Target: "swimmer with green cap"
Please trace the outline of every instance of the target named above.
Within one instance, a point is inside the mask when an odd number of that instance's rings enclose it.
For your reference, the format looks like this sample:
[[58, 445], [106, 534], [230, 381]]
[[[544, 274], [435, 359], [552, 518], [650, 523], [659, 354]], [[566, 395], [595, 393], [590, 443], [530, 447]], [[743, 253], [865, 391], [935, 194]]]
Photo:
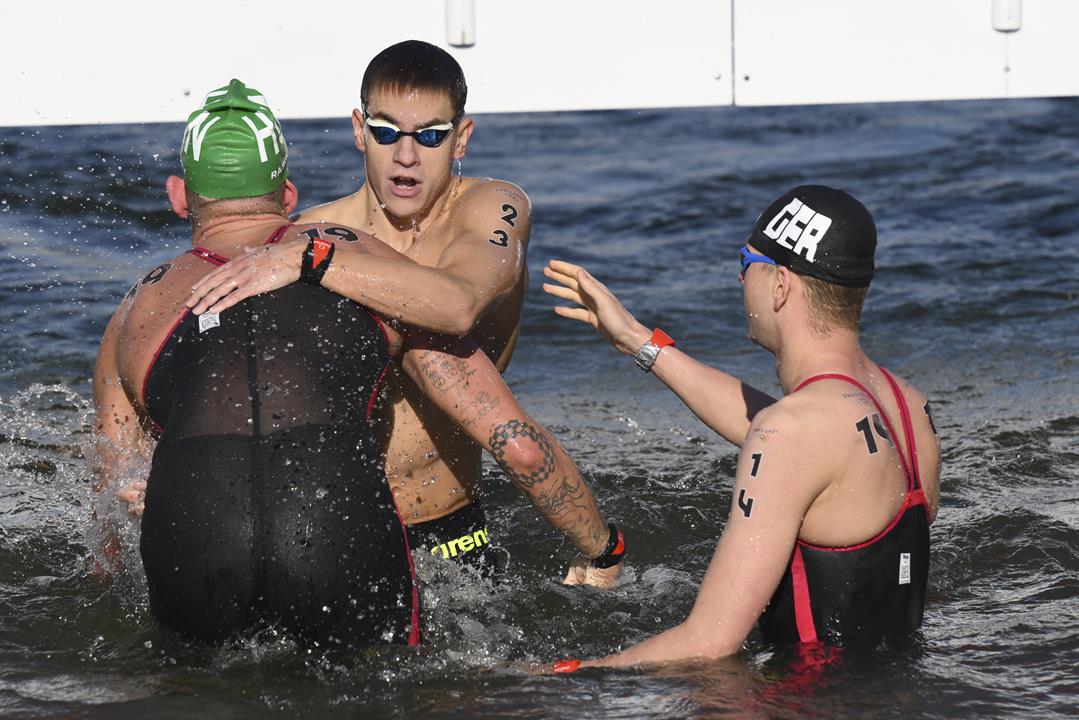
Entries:
[[[298, 191], [286, 175], [284, 140], [263, 98], [238, 81], [211, 93], [189, 121], [180, 150], [187, 179], [173, 175], [165, 182], [172, 210], [190, 221], [192, 247], [150, 270], [125, 296], [105, 331], [94, 372], [96, 494], [122, 486], [115, 496], [143, 514], [139, 545], [152, 615], [163, 625], [189, 637], [215, 642], [271, 624], [302, 637], [341, 647], [420, 642], [419, 592], [402, 517], [396, 512], [384, 466], [385, 442], [365, 416], [392, 356], [401, 355], [400, 370], [433, 411], [444, 414], [464, 440], [486, 449], [540, 511], [583, 552], [609, 528], [575, 465], [553, 436], [520, 408], [488, 355], [467, 338], [438, 339], [383, 320], [370, 309], [320, 287], [331, 262], [415, 271], [419, 265], [373, 236], [340, 223], [290, 222]], [[303, 253], [294, 281], [221, 313], [192, 314], [185, 303], [194, 285], [228, 259], [261, 253], [283, 242]], [[99, 515], [98, 535], [104, 542], [96, 571], [105, 576], [123, 559], [121, 539], [107, 513]], [[431, 302], [445, 300], [415, 280], [402, 290], [383, 282], [368, 289], [384, 301], [402, 294], [412, 306], [423, 289]], [[324, 503], [309, 501], [322, 484], [328, 488]], [[287, 267], [269, 267], [266, 276], [286, 275]], [[378, 551], [341, 554], [349, 547]]]
[[288, 177], [287, 149], [281, 127], [262, 94], [234, 78], [228, 85], [209, 92], [203, 104], [189, 116], [181, 145], [181, 159], [187, 186], [192, 191], [207, 198], [222, 199], [253, 197], [268, 193], [279, 187]]

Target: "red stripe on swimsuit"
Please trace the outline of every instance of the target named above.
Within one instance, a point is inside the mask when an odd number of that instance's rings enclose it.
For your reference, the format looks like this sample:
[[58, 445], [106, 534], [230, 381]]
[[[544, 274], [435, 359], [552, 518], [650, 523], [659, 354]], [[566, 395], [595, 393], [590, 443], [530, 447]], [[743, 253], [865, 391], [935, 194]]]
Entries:
[[[906, 484], [905, 500], [885, 528], [867, 540], [848, 546], [830, 547], [797, 540], [786, 572], [761, 620], [762, 631], [772, 640], [811, 642], [844, 634], [857, 635], [889, 634], [915, 628], [921, 619], [928, 563], [928, 508], [917, 468], [917, 452], [913, 426], [905, 398], [893, 377], [881, 368], [893, 392], [902, 419], [906, 448], [902, 443], [881, 403], [865, 386], [847, 375], [831, 373], [811, 377], [796, 387], [795, 392], [814, 382], [835, 379], [855, 386], [870, 398], [895, 446]], [[879, 622], [874, 619], [872, 605], [878, 603], [882, 607]], [[908, 515], [909, 510], [922, 505], [922, 517]], [[904, 593], [911, 596], [901, 602], [892, 602], [893, 597]], [[828, 628], [818, 627], [822, 618]]]
[[[141, 403], [156, 431], [159, 435], [163, 430], [163, 426], [153, 417], [147, 402], [147, 390], [152, 371], [167, 344], [190, 313], [190, 308], [185, 308], [160, 342], [146, 369], [141, 386]], [[189, 254], [216, 266], [220, 266], [227, 262], [227, 258], [201, 246], [195, 246], [184, 254]]]

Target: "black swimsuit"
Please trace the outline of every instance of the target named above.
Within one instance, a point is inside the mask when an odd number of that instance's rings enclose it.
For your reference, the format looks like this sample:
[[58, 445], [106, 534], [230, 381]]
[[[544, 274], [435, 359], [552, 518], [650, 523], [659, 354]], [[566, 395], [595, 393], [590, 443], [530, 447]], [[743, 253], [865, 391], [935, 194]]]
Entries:
[[[220, 326], [200, 329], [200, 318], [187, 312], [178, 320], [149, 367], [144, 388], [145, 406], [160, 431], [146, 494], [140, 543], [153, 615], [170, 628], [201, 640], [218, 641], [267, 622], [317, 641], [353, 647], [386, 643], [419, 643], [418, 595], [407, 538], [386, 480], [379, 446], [367, 419], [390, 358], [386, 335], [377, 318], [360, 305], [310, 285], [298, 283], [244, 300], [220, 315]], [[198, 247], [190, 252], [217, 265], [225, 260]]]
[[[908, 449], [896, 448], [907, 479], [907, 490], [904, 503], [888, 525], [874, 537], [856, 545], [844, 547], [824, 547], [798, 540], [784, 576], [759, 621], [763, 637], [772, 642], [871, 641], [908, 634], [920, 625], [925, 603], [930, 553], [928, 505], [919, 479], [914, 432], [906, 402], [894, 379], [882, 369], [883, 374], [891, 386], [900, 411]], [[845, 375], [825, 374], [808, 379], [796, 389], [821, 379], [837, 379], [856, 385], [874, 402], [891, 438], [898, 438], [880, 403], [868, 390], [855, 380]]]

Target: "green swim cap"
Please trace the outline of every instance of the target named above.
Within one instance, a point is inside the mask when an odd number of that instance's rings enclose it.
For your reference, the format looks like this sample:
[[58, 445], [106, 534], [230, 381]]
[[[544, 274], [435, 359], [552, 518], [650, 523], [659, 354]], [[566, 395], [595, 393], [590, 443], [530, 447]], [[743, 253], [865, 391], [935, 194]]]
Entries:
[[271, 192], [288, 178], [287, 149], [280, 125], [261, 94], [234, 78], [227, 86], [209, 92], [202, 106], [189, 115], [180, 153], [187, 187], [198, 195], [218, 199], [253, 197]]

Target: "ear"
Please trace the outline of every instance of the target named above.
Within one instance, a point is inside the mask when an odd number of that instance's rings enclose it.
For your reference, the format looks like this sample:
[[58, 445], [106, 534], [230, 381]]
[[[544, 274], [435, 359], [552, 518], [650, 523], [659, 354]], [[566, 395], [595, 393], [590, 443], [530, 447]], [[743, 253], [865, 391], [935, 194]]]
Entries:
[[184, 180], [178, 176], [172, 175], [167, 178], [165, 186], [170, 205], [173, 211], [181, 218], [187, 218], [189, 213], [186, 195], [186, 185]]
[[298, 190], [292, 181], [286, 179], [283, 204], [284, 210], [286, 215], [291, 215], [298, 204]]
[[790, 296], [794, 279], [794, 274], [787, 268], [783, 266], [777, 266], [774, 274], [773, 293], [773, 311], [778, 312], [787, 302]]
[[471, 118], [466, 117], [458, 122], [457, 129], [457, 137], [454, 145], [453, 158], [459, 160], [465, 156], [468, 143], [474, 128], [474, 124]]
[[352, 122], [355, 144], [358, 150], [363, 154], [366, 150], [365, 127], [365, 122], [362, 110], [358, 108], [354, 108], [352, 115]]

